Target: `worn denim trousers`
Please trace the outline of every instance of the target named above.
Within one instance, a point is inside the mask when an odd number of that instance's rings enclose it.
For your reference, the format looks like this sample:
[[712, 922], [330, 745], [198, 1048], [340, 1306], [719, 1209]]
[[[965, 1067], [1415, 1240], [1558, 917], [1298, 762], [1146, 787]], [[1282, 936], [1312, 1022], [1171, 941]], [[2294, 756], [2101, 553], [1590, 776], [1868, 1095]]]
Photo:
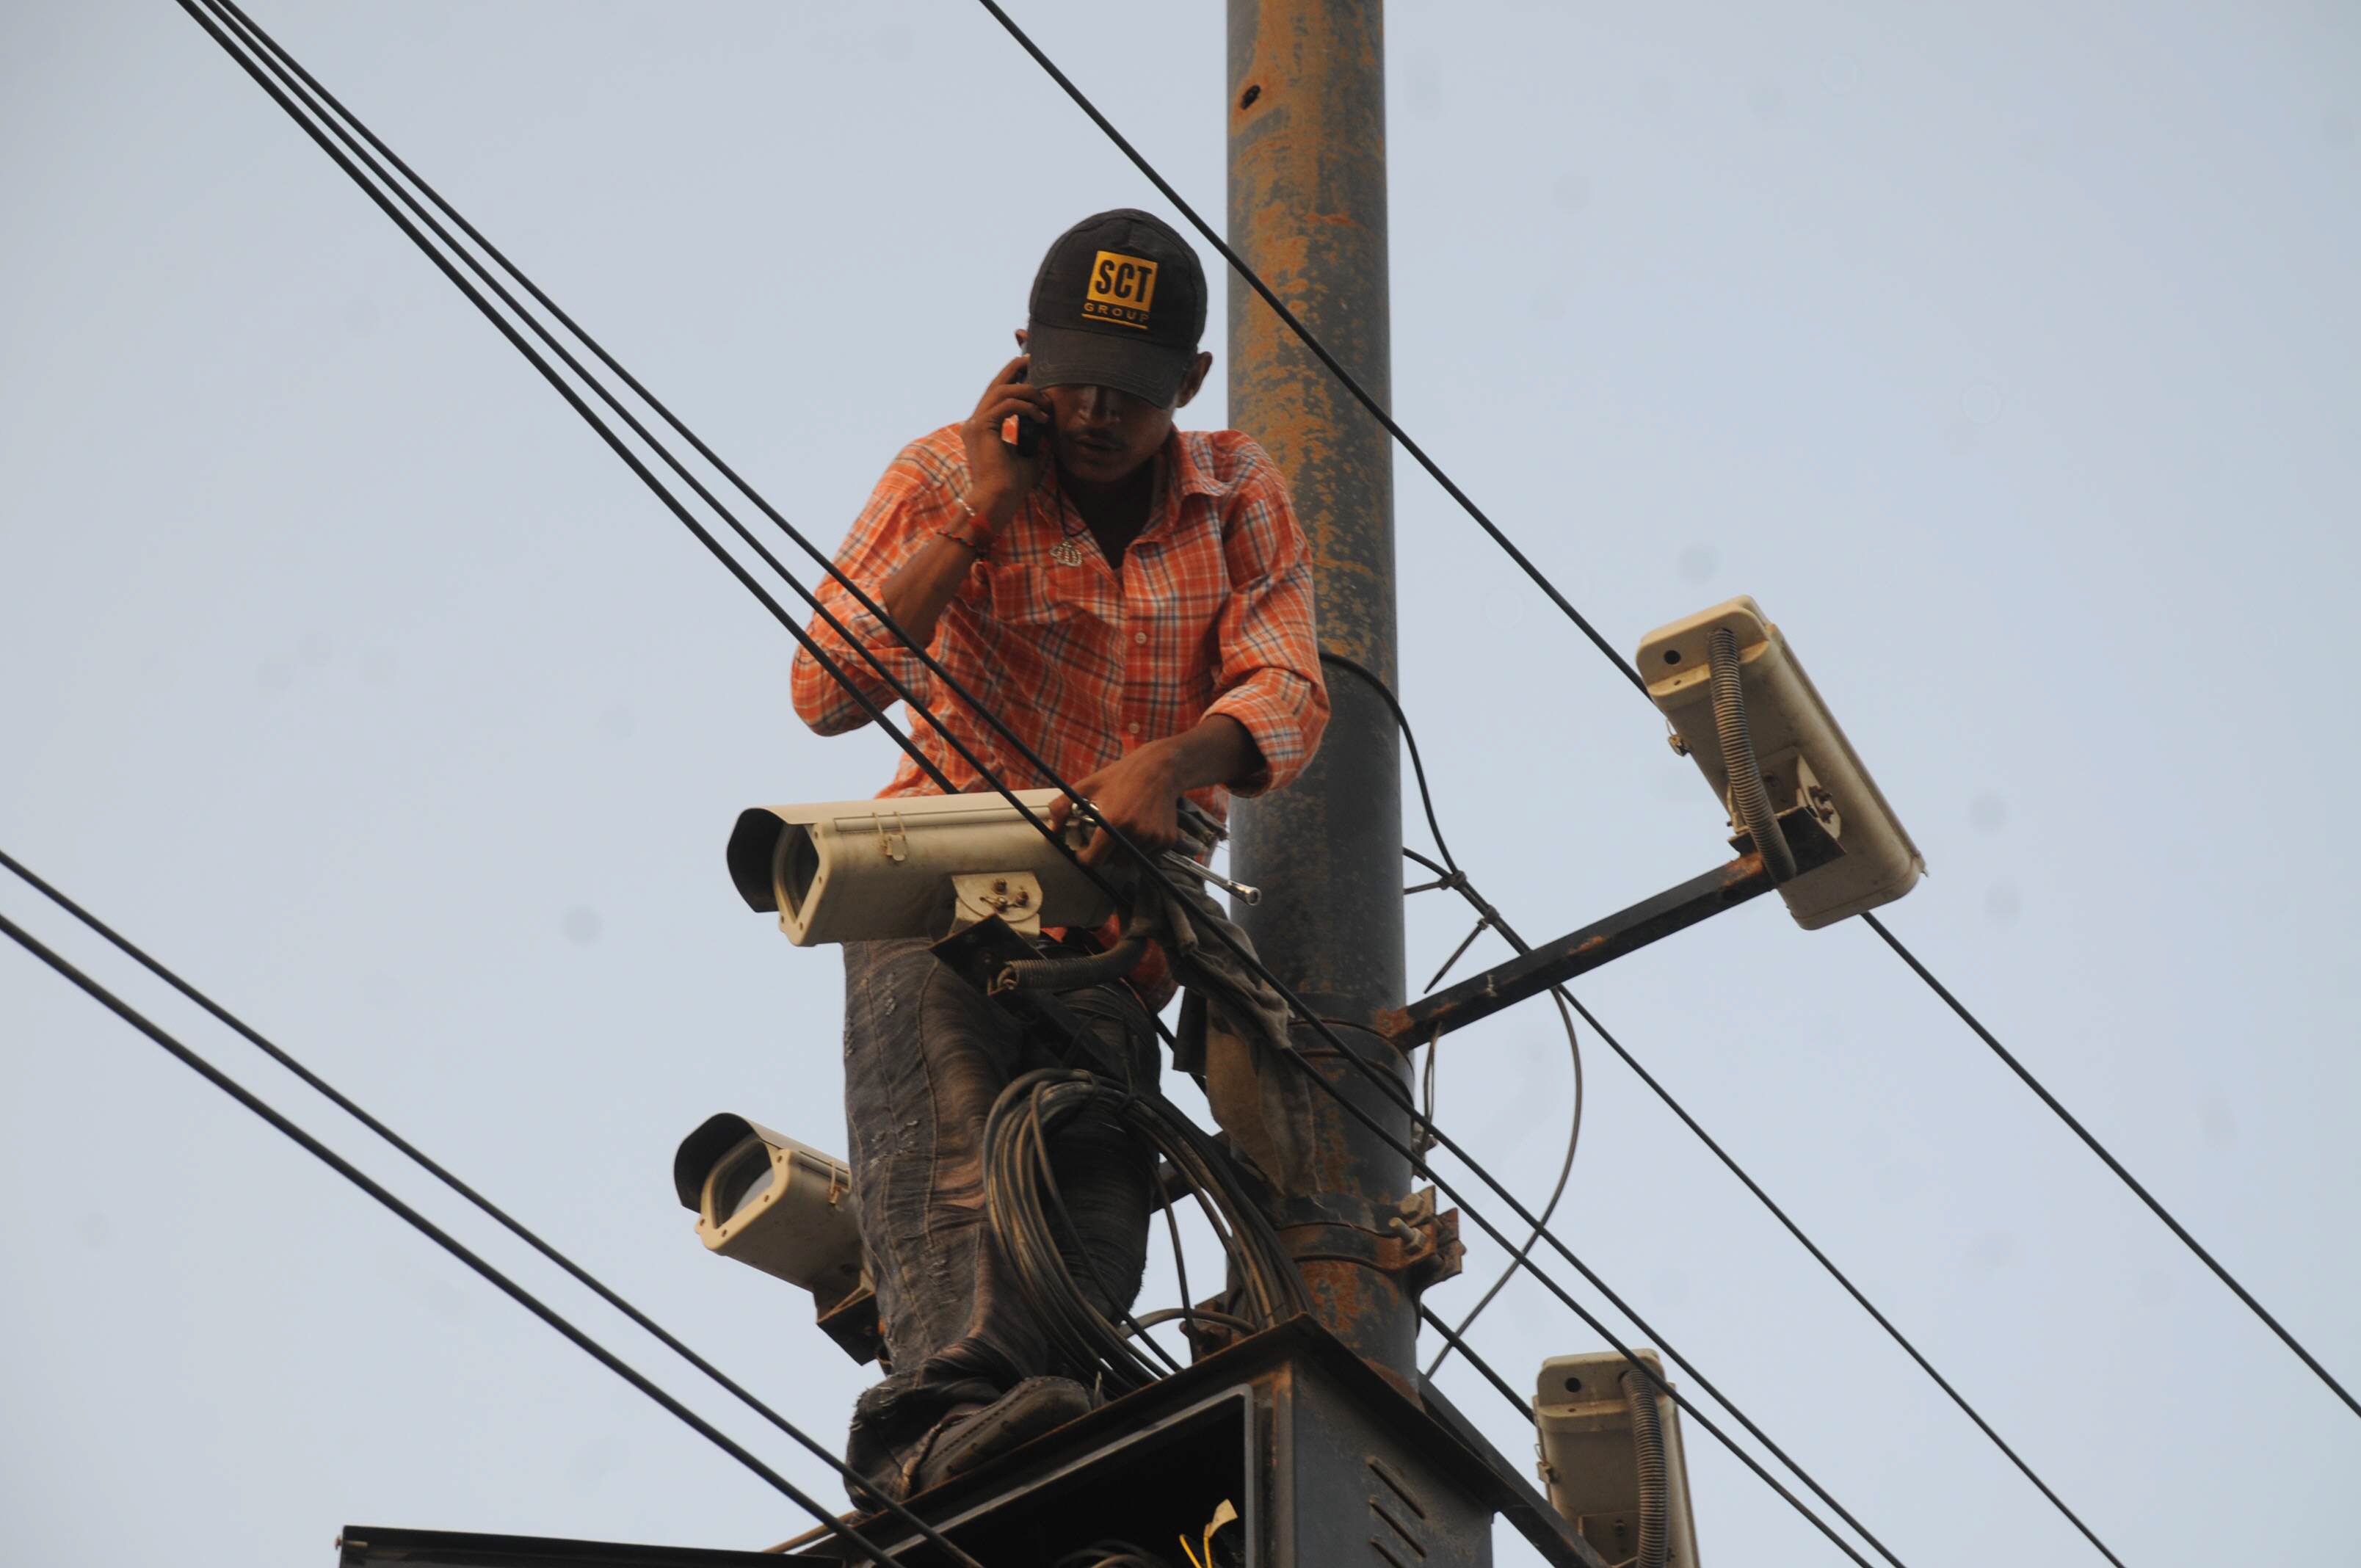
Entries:
[[[988, 1405], [1024, 1378], [1049, 1373], [1091, 1382], [1090, 1369], [1058, 1365], [990, 1236], [984, 1208], [984, 1124], [1003, 1088], [1026, 1070], [1064, 1065], [1023, 1035], [1008, 1015], [933, 956], [925, 939], [845, 944], [846, 992], [843, 1069], [853, 1195], [878, 1304], [891, 1374], [856, 1402], [847, 1461], [880, 1489], [900, 1498], [939, 1426]], [[1051, 1168], [1088, 1261], [1070, 1256], [1068, 1266], [1087, 1290], [1096, 1279], [1121, 1297], [1103, 1309], [1127, 1310], [1142, 1279], [1154, 1194], [1154, 1154], [1106, 1116], [1082, 1115], [1061, 1127], [1050, 1145]], [[1068, 992], [1063, 998], [1129, 1065], [1137, 1085], [1153, 1085], [1159, 1064], [1149, 1015], [1127, 988], [1116, 985]]]

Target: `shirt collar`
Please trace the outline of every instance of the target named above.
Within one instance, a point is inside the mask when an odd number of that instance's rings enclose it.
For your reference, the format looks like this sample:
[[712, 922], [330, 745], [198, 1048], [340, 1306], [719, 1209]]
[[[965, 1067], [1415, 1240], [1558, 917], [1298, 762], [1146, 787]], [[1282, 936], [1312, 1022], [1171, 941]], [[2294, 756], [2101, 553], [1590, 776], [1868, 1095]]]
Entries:
[[[1218, 500], [1229, 495], [1236, 487], [1199, 460], [1199, 447], [1204, 444], [1201, 433], [1185, 433], [1175, 426], [1155, 460], [1163, 475], [1156, 505], [1139, 538], [1153, 537], [1178, 521], [1185, 500], [1191, 496], [1206, 496]], [[1034, 490], [1049, 507], [1054, 517], [1067, 504], [1057, 490], [1053, 462], [1041, 464]]]
[[1180, 495], [1201, 495], [1220, 498], [1234, 488], [1197, 460], [1199, 442], [1177, 428], [1169, 434], [1163, 455]]

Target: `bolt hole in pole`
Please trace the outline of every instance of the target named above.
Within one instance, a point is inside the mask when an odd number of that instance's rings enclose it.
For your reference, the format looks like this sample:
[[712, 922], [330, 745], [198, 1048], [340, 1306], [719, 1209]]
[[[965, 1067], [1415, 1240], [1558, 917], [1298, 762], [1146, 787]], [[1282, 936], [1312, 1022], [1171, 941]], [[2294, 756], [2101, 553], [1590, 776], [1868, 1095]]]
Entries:
[[1663, 654], [1663, 660], [1667, 665], [1679, 663], [1682, 656], [1678, 650], [1667, 648]]
[[1260, 97], [1262, 91], [1258, 84], [1248, 86], [1242, 95], [1239, 105], [1241, 109], [1251, 107]]

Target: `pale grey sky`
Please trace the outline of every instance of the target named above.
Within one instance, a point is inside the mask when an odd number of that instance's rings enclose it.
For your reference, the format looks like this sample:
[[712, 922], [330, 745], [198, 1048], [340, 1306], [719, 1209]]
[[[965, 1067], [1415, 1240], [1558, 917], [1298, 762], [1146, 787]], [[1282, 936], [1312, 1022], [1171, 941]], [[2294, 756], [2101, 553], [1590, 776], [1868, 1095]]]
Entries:
[[[2350, 653], [2361, 466], [2361, 16], [2353, 5], [2004, 4], [1986, 6], [1407, 4], [1389, 8], [1395, 378], [1400, 415], [1616, 641], [1741, 591], [1778, 618], [1931, 862], [1892, 923], [2349, 1385], [2361, 1380], [2361, 1218]], [[792, 949], [729, 890], [719, 846], [741, 804], [866, 794], [890, 771], [885, 741], [812, 738], [786, 707], [788, 641], [323, 156], [165, 0], [18, 0], [0, 16], [0, 838], [817, 1431], [834, 1435], [863, 1376], [807, 1326], [799, 1296], [702, 1255], [667, 1186], [675, 1139], [721, 1107], [839, 1148], [836, 957]], [[0, 954], [0, 1539], [11, 1562], [324, 1564], [346, 1521], [746, 1547], [802, 1528], [784, 1501], [13, 948]], [[972, 5], [256, 0], [257, 15], [810, 532], [834, 539], [900, 442], [958, 416], [1006, 351], [1039, 250], [1074, 215], [1156, 196]], [[1612, 967], [1582, 993], [2132, 1564], [2237, 1554], [2345, 1563], [2361, 1429], [1858, 925], [1805, 935], [1763, 904]], [[1595, 1041], [1589, 1110], [1564, 1234], [1915, 1567], [2097, 1558]], [[1462, 859], [1528, 935], [1567, 928], [1713, 863], [1719, 814], [1653, 717], [1422, 475], [1401, 466], [1403, 688]], [[1012, 9], [1201, 205], [1222, 206], [1222, 10], [1028, 3]], [[14, 885], [1, 904], [818, 1490], [826, 1473]], [[1445, 1048], [1443, 1120], [1526, 1193], [1544, 1190], [1561, 1150], [1569, 1083], [1554, 1019], [1525, 1009]], [[1824, 1564], [1836, 1554], [1693, 1428], [1688, 1439], [1701, 1547], [1719, 1563]], [[1594, 1339], [1529, 1284], [1503, 1297], [1477, 1340], [1512, 1376]], [[1463, 934], [1458, 907], [1415, 905], [1411, 969], [1422, 981]], [[1462, 1367], [1445, 1382], [1520, 1462], [1531, 1432]], [[1454, 1308], [1497, 1260], [1476, 1245]]]

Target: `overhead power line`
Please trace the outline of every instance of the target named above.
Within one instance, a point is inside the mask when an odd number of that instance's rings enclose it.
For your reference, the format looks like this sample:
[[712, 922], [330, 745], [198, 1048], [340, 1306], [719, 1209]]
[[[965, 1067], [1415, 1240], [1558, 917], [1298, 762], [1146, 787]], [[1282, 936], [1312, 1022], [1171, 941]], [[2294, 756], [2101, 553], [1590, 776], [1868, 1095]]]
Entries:
[[[418, 214], [472, 271], [486, 277], [483, 264], [459, 246], [358, 147], [352, 135], [329, 120], [316, 104], [306, 97], [310, 115], [289, 93], [304, 96], [278, 61], [292, 60], [227, 0], [202, 0], [214, 16], [236, 19], [230, 24], [240, 28], [242, 38], [260, 38], [255, 57], [236, 46], [210, 16], [200, 10], [201, 0], [181, 0], [182, 5], [433, 261], [594, 429], [683, 523], [756, 595], [758, 600], [796, 636], [799, 643], [811, 651], [828, 673], [842, 683], [845, 676], [799, 626], [795, 625], [775, 600], [753, 583], [745, 569], [696, 521], [675, 496], [452, 262], [397, 206], [397, 202]], [[939, 732], [973, 769], [1064, 853], [1071, 854], [1061, 839], [1017, 799], [997, 774], [972, 753], [914, 692], [888, 669], [881, 657], [844, 631], [842, 625], [798, 579], [761, 546], [712, 494], [686, 472], [680, 462], [636, 419], [627, 413], [604, 386], [551, 338], [545, 327], [495, 281], [486, 279], [503, 302], [545, 342], [614, 409], [637, 435], [653, 448], [763, 558], [801, 597], [813, 605], [820, 618], [844, 637], [911, 707], [913, 711]], [[1644, 1332], [1652, 1334], [1666, 1355], [1695, 1377], [1700, 1387], [1719, 1403], [1760, 1442], [1790, 1470], [1818, 1497], [1898, 1568], [1899, 1559], [1741, 1410], [1719, 1391], [1718, 1387], [1643, 1321], [1554, 1234], [1547, 1236], [1551, 1245]], [[1860, 1553], [1763, 1467], [1757, 1458], [1740, 1445], [1677, 1390], [1664, 1382], [1661, 1374], [1633, 1355], [1611, 1332], [1528, 1256], [1522, 1264], [1570, 1309], [1602, 1335], [1656, 1387], [1678, 1403], [1761, 1478], [1858, 1563]], [[1284, 1055], [1349, 1114], [1361, 1121], [1461, 1205], [1468, 1216], [1505, 1246], [1507, 1238], [1444, 1178], [1292, 1052]], [[1041, 776], [1069, 795], [1075, 793], [1066, 783], [993, 712], [965, 693], [925, 652], [877, 609], [882, 622], [956, 695], [961, 696], [1000, 735], [1018, 750]], [[1319, 1034], [1348, 1061], [1385, 1092], [1400, 1095], [1399, 1089], [1348, 1051], [1323, 1022], [1248, 951], [1232, 943], [1226, 933], [1214, 932], [1242, 961], [1247, 962], [1310, 1027]], [[1528, 1224], [1535, 1223], [1534, 1215], [1461, 1146], [1430, 1123], [1422, 1124]], [[832, 576], [865, 606], [874, 605], [866, 594], [764, 502], [762, 510], [826, 565]], [[1161, 874], [1154, 860], [1110, 823], [1097, 823], [1124, 854], [1148, 874]], [[925, 761], [913, 741], [866, 699], [861, 705], [904, 751]], [[367, 162], [388, 189], [381, 189], [345, 152], [349, 148]], [[403, 166], [407, 177], [446, 212], [450, 209], [429, 187]], [[1081, 867], [1085, 875], [1111, 893], [1115, 891], [1093, 868]], [[684, 427], [652, 398], [645, 399], [676, 429]], [[569, 329], [588, 345], [596, 341], [568, 321]], [[358, 127], [359, 122], [347, 109], [335, 105], [342, 118]], [[730, 478], [751, 495], [753, 493], [743, 479], [730, 472]], [[522, 280], [521, 270], [500, 257], [502, 267]], [[939, 772], [928, 766], [939, 787], [947, 787]], [[600, 350], [598, 356], [611, 366], [613, 361]], [[266, 48], [276, 60], [259, 54]], [[537, 289], [529, 289], [537, 298], [544, 298]], [[1416, 1106], [1405, 1107], [1416, 1118]], [[383, 147], [370, 135], [371, 144]], [[279, 72], [280, 81], [267, 72]]]
[[[1421, 1318], [1455, 1349], [1530, 1423], [1536, 1419], [1532, 1406], [1470, 1346], [1465, 1343], [1459, 1332], [1422, 1302], [1419, 1309]], [[1432, 1377], [1431, 1370], [1425, 1376]]]
[[569, 1341], [809, 1513], [824, 1528], [878, 1563], [897, 1564], [900, 1560], [879, 1548], [796, 1485], [711, 1424], [273, 1107], [132, 1007], [5, 916], [0, 916], [0, 931], [200, 1076], [387, 1208]]
[[[994, 0], [978, 0], [983, 7], [1225, 260], [1305, 346], [1638, 691], [1646, 696], [1646, 681], [1539, 568], [1394, 419], [1234, 248], [1202, 217]], [[2361, 1403], [2176, 1221], [2037, 1080], [2010, 1055], [2001, 1052], [2010, 1067], [2168, 1226], [2356, 1416], [2361, 1416]], [[1863, 916], [1902, 959], [1995, 1050], [2002, 1048], [1954, 996], [1871, 915]]]
[[982, 1566], [896, 1501], [879, 1493], [830, 1447], [819, 1442], [587, 1270], [324, 1079], [290, 1052], [263, 1035], [2, 849], [0, 865], [194, 1004], [244, 1039], [598, 1297], [650, 1335], [843, 1476], [856, 1497], [873, 1502], [968, 1568]]
[[2115, 1174], [2168, 1228], [2356, 1415], [2361, 1415], [2361, 1405], [2344, 1387], [2128, 1170], [1873, 914], [1864, 914], [1863, 920], [2058, 1117]]

